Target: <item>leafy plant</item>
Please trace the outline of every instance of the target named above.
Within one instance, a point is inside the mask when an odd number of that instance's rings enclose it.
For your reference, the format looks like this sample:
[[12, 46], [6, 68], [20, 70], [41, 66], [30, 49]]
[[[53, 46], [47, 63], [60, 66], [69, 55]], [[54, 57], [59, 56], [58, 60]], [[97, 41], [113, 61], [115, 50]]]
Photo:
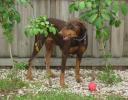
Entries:
[[9, 43], [11, 43], [13, 39], [13, 34], [12, 33], [15, 23], [15, 22], [19, 23], [21, 18], [20, 19], [20, 15], [16, 8], [16, 5], [17, 1], [21, 2], [19, 3], [24, 2], [25, 3], [26, 2], [27, 4], [28, 0], [4, 0], [0, 0], [0, 21], [3, 31], [3, 33], [6, 39]]
[[12, 49], [11, 44], [13, 40], [13, 36], [12, 32], [15, 24], [15, 22], [19, 23], [21, 18], [20, 19], [20, 15], [16, 8], [16, 3], [18, 2], [26, 4], [30, 1], [28, 0], [0, 0], [0, 24], [2, 27], [3, 33], [5, 37], [5, 38], [9, 44], [9, 50], [10, 56], [12, 63], [13, 69], [14, 67], [14, 62], [12, 53]]
[[109, 64], [109, 65], [105, 67], [103, 71], [99, 72], [97, 76], [98, 80], [100, 80], [105, 83], [112, 85], [117, 83], [121, 81], [122, 81], [121, 77], [113, 71], [111, 64]]
[[48, 18], [45, 16], [40, 16], [36, 18], [30, 20], [30, 24], [25, 28], [25, 32], [26, 36], [34, 36], [38, 34], [44, 34], [42, 35], [47, 36], [49, 32], [51, 32], [55, 34], [57, 31], [55, 27], [54, 28], [53, 24], [49, 23]]
[[16, 62], [15, 65], [16, 69], [23, 70], [26, 68], [27, 64], [23, 62]]
[[[105, 41], [107, 41], [110, 35], [109, 25], [110, 25], [111, 26], [120, 27], [118, 26], [122, 23], [121, 22], [118, 15], [119, 11], [120, 11], [125, 15], [127, 14], [128, 10], [128, 5], [125, 1], [113, 0], [76, 0], [70, 4], [69, 9], [70, 12], [78, 11], [82, 11], [80, 15], [80, 18], [86, 21], [96, 27], [96, 37], [100, 44], [99, 43], [100, 49], [104, 49]], [[106, 26], [106, 22], [108, 22], [109, 26]]]

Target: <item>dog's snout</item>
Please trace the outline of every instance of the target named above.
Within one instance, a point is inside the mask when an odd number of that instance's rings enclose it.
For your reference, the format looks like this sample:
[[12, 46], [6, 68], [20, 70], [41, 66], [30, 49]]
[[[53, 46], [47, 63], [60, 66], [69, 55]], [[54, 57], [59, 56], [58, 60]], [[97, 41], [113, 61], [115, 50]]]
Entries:
[[62, 35], [62, 31], [60, 31], [59, 34]]

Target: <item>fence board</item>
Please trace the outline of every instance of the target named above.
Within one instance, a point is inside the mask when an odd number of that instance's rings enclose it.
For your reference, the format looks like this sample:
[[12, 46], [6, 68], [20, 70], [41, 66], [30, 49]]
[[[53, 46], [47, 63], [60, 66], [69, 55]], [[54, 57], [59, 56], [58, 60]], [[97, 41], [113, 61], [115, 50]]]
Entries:
[[128, 13], [127, 16], [125, 16], [124, 20], [125, 18], [124, 23], [124, 38], [123, 41], [124, 39], [123, 51], [124, 49], [123, 54], [124, 56], [128, 56]]
[[2, 33], [2, 29], [0, 29], [0, 57], [8, 57], [9, 55], [9, 53], [7, 41], [5, 41], [5, 38]]
[[111, 52], [114, 57], [121, 57], [123, 53], [123, 42], [124, 28], [124, 19], [122, 15], [120, 14], [119, 13], [120, 18], [122, 23], [121, 23], [120, 27], [117, 28], [113, 27], [112, 28], [111, 41]]
[[[105, 64], [104, 58], [83, 58], [81, 64], [81, 66], [104, 66]], [[127, 68], [128, 64], [128, 58], [123, 57], [121, 58], [111, 58], [110, 61], [107, 61], [114, 66], [126, 66]], [[8, 58], [0, 58], [0, 65], [3, 66], [11, 66], [12, 64], [11, 60]], [[38, 58], [33, 61], [33, 66], [45, 66], [44, 59], [45, 58]], [[61, 58], [52, 58], [51, 61], [51, 66], [59, 66], [61, 63]], [[68, 58], [66, 65], [69, 66], [75, 66], [75, 59], [73, 58]], [[27, 62], [29, 58], [15, 58], [15, 60], [19, 62], [23, 62], [27, 63]]]

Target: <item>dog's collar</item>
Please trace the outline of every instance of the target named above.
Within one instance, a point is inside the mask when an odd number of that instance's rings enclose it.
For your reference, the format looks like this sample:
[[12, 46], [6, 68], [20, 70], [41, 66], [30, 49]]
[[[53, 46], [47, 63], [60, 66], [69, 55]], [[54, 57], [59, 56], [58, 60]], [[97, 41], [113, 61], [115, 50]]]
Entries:
[[72, 39], [79, 42], [80, 42], [84, 40], [86, 40], [87, 36], [85, 33], [84, 36], [80, 37], [76, 37]]

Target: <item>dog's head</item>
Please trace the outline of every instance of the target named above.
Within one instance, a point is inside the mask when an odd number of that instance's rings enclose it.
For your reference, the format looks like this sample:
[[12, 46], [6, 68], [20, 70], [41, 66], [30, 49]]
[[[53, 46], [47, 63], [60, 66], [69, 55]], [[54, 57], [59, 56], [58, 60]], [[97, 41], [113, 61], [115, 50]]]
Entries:
[[84, 23], [78, 20], [71, 20], [73, 21], [69, 21], [64, 28], [63, 27], [59, 33], [62, 37], [63, 36], [64, 41], [65, 40], [69, 40], [67, 39], [78, 37], [85, 33], [87, 31]]

